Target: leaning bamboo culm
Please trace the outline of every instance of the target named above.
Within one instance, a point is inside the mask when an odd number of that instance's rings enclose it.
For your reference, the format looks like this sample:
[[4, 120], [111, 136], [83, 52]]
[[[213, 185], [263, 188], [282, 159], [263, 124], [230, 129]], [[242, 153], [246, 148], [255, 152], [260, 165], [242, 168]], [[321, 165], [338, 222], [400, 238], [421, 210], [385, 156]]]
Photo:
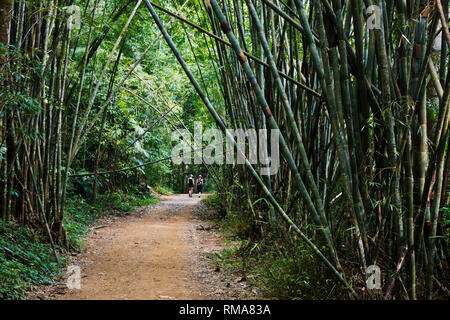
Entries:
[[[215, 50], [210, 56], [221, 68], [219, 73], [227, 114], [217, 119], [226, 118], [232, 127], [271, 128], [280, 129], [280, 146], [286, 165], [275, 175], [270, 177], [270, 189], [255, 174], [252, 183], [242, 171], [231, 173], [252, 189], [246, 194], [257, 198], [264, 197], [291, 220], [303, 226], [312, 223], [319, 232], [302, 230], [306, 237], [327, 247], [327, 261], [349, 281], [347, 288], [366, 287], [366, 268], [370, 265], [380, 266], [384, 282], [380, 289], [356, 292], [362, 298], [433, 298], [437, 294], [431, 278], [448, 276], [448, 240], [442, 232], [444, 220], [442, 208], [448, 206], [448, 170], [444, 170], [447, 155], [449, 104], [449, 75], [445, 52], [448, 39], [448, 28], [437, 29], [437, 21], [448, 19], [448, 10], [440, 2], [428, 1], [393, 2], [356, 0], [340, 1], [329, 0], [299, 1], [210, 0], [203, 3], [211, 28], [200, 27], [184, 18], [178, 19], [215, 40]], [[427, 105], [437, 102], [440, 110], [431, 117]], [[442, 32], [441, 49], [436, 49], [435, 37], [437, 31]], [[207, 94], [198, 86], [198, 93], [206, 99]], [[158, 5], [157, 9], [172, 15], [169, 10]], [[426, 97], [430, 91], [436, 93], [434, 98]], [[213, 115], [218, 110], [208, 106]], [[434, 50], [445, 50], [435, 55]], [[174, 55], [180, 55], [173, 46]]]
[[[158, 93], [165, 83], [152, 87], [139, 70], [161, 50], [172, 53], [201, 101], [205, 110], [233, 144], [238, 153], [242, 152], [232, 134], [234, 129], [279, 129], [280, 169], [274, 174], [265, 177], [258, 174], [263, 164], [251, 164], [243, 153], [244, 165], [203, 165], [217, 185], [227, 213], [236, 215], [248, 224], [248, 236], [258, 249], [270, 244], [290, 263], [301, 255], [323, 273], [323, 278], [337, 297], [368, 299], [436, 299], [446, 295], [450, 286], [449, 179], [450, 166], [449, 129], [450, 123], [449, 0], [384, 1], [380, 0], [297, 0], [112, 1], [109, 9], [100, 0], [74, 2], [84, 4], [82, 30], [71, 30], [60, 1], [22, 1], [0, 1], [0, 190], [0, 219], [41, 227], [58, 258], [58, 248], [67, 247], [68, 241], [63, 222], [68, 186], [73, 179], [93, 176], [94, 199], [103, 177], [143, 168], [169, 159], [165, 153], [161, 159], [115, 168], [102, 168], [100, 159], [108, 150], [108, 116], [123, 94], [146, 107], [150, 115], [147, 128], [126, 142], [125, 154], [159, 124], [168, 123], [175, 130], [188, 128], [171, 100]], [[151, 40], [141, 48], [135, 48], [134, 39], [137, 20], [151, 17]], [[73, 172], [87, 140], [94, 144], [93, 171]], [[370, 277], [373, 266], [381, 271], [380, 282], [371, 287]], [[130, 79], [139, 80], [139, 90], [131, 86], [127, 86]], [[103, 26], [96, 31], [96, 19], [99, 15]], [[272, 152], [268, 144], [262, 152], [266, 157]], [[167, 108], [156, 107], [153, 101]]]

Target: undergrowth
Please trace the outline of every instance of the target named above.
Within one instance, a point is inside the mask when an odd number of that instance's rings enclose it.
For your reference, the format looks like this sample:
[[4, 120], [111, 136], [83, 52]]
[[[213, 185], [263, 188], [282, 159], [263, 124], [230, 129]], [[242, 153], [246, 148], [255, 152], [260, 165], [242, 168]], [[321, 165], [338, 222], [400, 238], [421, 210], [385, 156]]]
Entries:
[[[64, 255], [59, 254], [60, 264], [58, 264], [47, 238], [27, 227], [12, 222], [7, 224], [0, 222], [0, 299], [26, 299], [28, 292], [38, 285], [48, 284], [60, 277], [67, 260]], [[113, 215], [123, 212], [128, 212], [139, 206], [149, 206], [160, 200], [148, 194], [137, 192], [130, 194], [116, 193], [100, 194], [94, 203], [89, 203], [81, 196], [72, 196], [67, 199], [63, 224], [68, 236], [71, 251], [81, 251], [85, 245], [85, 235], [98, 218], [108, 215]], [[61, 252], [58, 246], [56, 251]]]
[[[279, 221], [277, 234], [273, 234], [267, 223], [256, 226], [250, 222], [251, 218], [244, 212], [240, 210], [237, 212], [227, 212], [221, 222], [222, 230], [226, 233], [234, 236], [231, 245], [219, 253], [208, 257], [224, 272], [242, 275], [252, 284], [262, 289], [264, 297], [272, 299], [295, 300], [328, 299], [337, 299], [344, 298], [345, 290], [335, 277], [316, 255], [302, 240], [295, 237], [287, 229], [283, 222]], [[203, 200], [205, 204], [215, 209], [224, 210], [223, 199], [220, 195], [214, 194]], [[261, 226], [264, 231], [264, 238], [260, 234]]]
[[0, 221], [0, 299], [22, 299], [33, 286], [50, 283], [56, 277], [60, 275], [60, 268], [64, 263], [64, 257], [61, 257], [60, 265], [58, 265], [50, 245], [43, 236], [26, 227], [13, 223], [6, 224]]
[[154, 186], [152, 189], [158, 194], [162, 195], [166, 195], [167, 196], [173, 194], [173, 191], [168, 188], [169, 187], [161, 186]]

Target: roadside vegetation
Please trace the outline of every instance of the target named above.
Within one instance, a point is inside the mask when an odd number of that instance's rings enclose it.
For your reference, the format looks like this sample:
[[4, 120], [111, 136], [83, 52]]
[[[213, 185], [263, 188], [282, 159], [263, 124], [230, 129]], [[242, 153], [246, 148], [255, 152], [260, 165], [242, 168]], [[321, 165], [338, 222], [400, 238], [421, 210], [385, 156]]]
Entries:
[[[239, 275], [262, 290], [263, 298], [290, 300], [327, 299], [343, 299], [348, 298], [344, 288], [334, 280], [333, 275], [329, 273], [309, 247], [304, 245], [296, 239], [284, 236], [288, 231], [289, 226], [284, 226], [286, 232], [273, 233], [267, 222], [261, 220], [257, 226], [253, 225], [251, 217], [245, 218], [246, 215], [241, 212], [225, 212], [223, 202], [223, 195], [215, 193], [201, 201], [219, 214], [214, 216], [214, 222], [220, 224], [222, 232], [228, 236], [225, 240], [228, 247], [218, 254], [208, 256], [212, 262], [225, 272]], [[263, 237], [263, 233], [267, 235]]]
[[82, 196], [77, 195], [67, 199], [66, 210], [63, 223], [67, 233], [69, 249], [59, 246], [55, 247], [59, 260], [59, 264], [56, 260], [54, 252], [45, 234], [37, 232], [31, 228], [13, 222], [9, 223], [0, 222], [0, 299], [26, 299], [28, 292], [38, 285], [50, 284], [60, 278], [69, 259], [70, 254], [79, 252], [84, 248], [86, 235], [99, 218], [109, 215], [123, 214], [141, 206], [149, 206], [158, 202], [159, 198], [143, 192], [129, 193], [116, 192], [109, 194], [100, 194], [94, 203], [87, 202]]
[[[46, 0], [42, 1], [0, 0], [0, 219], [7, 228], [20, 226], [47, 241], [54, 251], [82, 248], [82, 236], [100, 210], [128, 210], [146, 193], [187, 192], [186, 176], [202, 174], [209, 192], [215, 190], [225, 226], [243, 242], [238, 251], [243, 257], [242, 270], [254, 270], [255, 278], [266, 286], [268, 296], [296, 299], [334, 298], [404, 300], [449, 298], [450, 292], [450, 243], [449, 239], [450, 175], [450, 41], [448, 0], [373, 1], [369, 0], [152, 0]], [[217, 139], [215, 147], [206, 149], [218, 157], [195, 157], [195, 164], [172, 161], [172, 152], [179, 144], [198, 155]], [[224, 145], [233, 145], [240, 153], [233, 165], [220, 161]], [[381, 282], [378, 289], [367, 289], [368, 267], [379, 267]], [[229, 143], [218, 138], [187, 139], [214, 128], [228, 133]], [[230, 132], [257, 133], [257, 144]], [[4, 259], [20, 259], [3, 251]], [[15, 237], [2, 235], [8, 245]], [[17, 270], [6, 269], [5, 274], [19, 274]], [[268, 164], [280, 170], [267, 172]]]
[[[215, 214], [208, 217], [221, 226], [221, 230], [227, 237], [223, 238], [228, 247], [217, 254], [208, 255], [209, 259], [222, 271], [239, 276], [262, 290], [263, 298], [287, 300], [321, 300], [350, 299], [345, 287], [335, 281], [334, 276], [320, 261], [311, 249], [294, 237], [289, 237], [289, 224], [279, 224], [280, 230], [274, 231], [266, 219], [262, 218], [255, 224], [250, 212], [235, 212], [226, 210], [225, 195], [216, 192], [201, 201], [214, 210]], [[444, 220], [444, 226], [450, 225], [450, 210], [443, 208]], [[381, 292], [377, 290], [371, 294], [373, 299], [381, 299]], [[450, 242], [450, 232], [446, 231], [445, 240]], [[445, 299], [445, 295], [441, 295], [438, 299]], [[314, 229], [313, 225], [308, 227]], [[358, 266], [354, 262], [354, 267]]]

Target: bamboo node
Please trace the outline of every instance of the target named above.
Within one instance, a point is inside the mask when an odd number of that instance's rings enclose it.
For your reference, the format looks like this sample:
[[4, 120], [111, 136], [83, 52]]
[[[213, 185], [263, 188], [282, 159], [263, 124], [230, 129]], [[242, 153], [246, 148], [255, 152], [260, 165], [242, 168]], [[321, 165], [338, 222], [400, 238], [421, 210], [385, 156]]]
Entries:
[[243, 51], [241, 51], [238, 55], [239, 61], [243, 64], [245, 64], [247, 61], [247, 59]]
[[227, 21], [224, 21], [220, 23], [222, 31], [226, 34], [227, 33], [231, 31], [231, 28]]
[[274, 117], [273, 116], [273, 115], [270, 109], [270, 107], [266, 107], [265, 109], [265, 113], [267, 117], [268, 118]]
[[415, 59], [420, 59], [422, 56], [422, 45], [417, 43], [414, 43], [413, 50], [413, 54]]

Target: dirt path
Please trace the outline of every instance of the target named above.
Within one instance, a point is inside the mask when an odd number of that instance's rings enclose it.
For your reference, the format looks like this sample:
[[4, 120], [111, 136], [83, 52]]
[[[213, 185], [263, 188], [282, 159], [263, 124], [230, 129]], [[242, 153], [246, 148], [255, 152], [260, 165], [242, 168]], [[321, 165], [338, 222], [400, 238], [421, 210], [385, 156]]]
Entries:
[[82, 276], [81, 289], [67, 290], [62, 282], [50, 298], [61, 299], [185, 299], [225, 299], [248, 298], [257, 293], [255, 289], [231, 275], [221, 272], [206, 258], [205, 254], [220, 251], [224, 246], [221, 236], [217, 231], [205, 231], [199, 226], [205, 226], [209, 223], [198, 219], [192, 212], [202, 206], [198, 197], [190, 198], [186, 195], [163, 196], [162, 201], [151, 207], [142, 208], [127, 216], [106, 223], [105, 227], [94, 230], [88, 237], [86, 251], [77, 257], [73, 263], [81, 267]]

